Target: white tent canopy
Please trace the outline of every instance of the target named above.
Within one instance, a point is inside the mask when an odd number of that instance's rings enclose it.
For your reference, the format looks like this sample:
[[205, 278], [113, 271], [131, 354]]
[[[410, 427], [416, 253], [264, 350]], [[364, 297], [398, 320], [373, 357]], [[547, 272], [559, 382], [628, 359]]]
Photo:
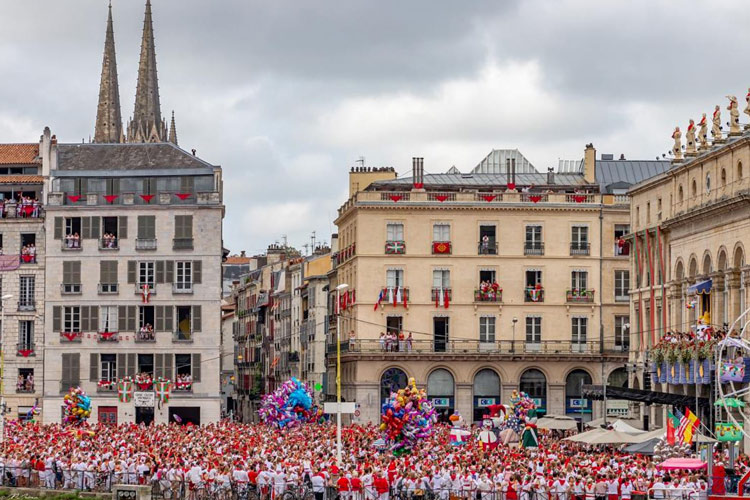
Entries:
[[571, 430], [577, 428], [577, 421], [571, 417], [554, 415], [549, 415], [542, 418], [537, 421], [537, 427], [541, 429], [554, 430]]
[[[612, 428], [621, 432], [634, 433], [632, 434], [645, 432], [642, 429], [642, 422], [637, 419], [608, 419], [608, 425], [612, 426]], [[604, 424], [604, 418], [599, 418], [586, 423], [587, 427], [595, 428], [600, 427]]]

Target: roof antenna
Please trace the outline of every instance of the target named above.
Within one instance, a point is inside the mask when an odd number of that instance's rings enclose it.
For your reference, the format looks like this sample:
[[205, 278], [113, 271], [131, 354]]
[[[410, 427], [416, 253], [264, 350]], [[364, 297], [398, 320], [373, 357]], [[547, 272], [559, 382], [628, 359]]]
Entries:
[[360, 167], [364, 169], [365, 163], [365, 157], [363, 156], [359, 156], [358, 160], [356, 160], [356, 162]]

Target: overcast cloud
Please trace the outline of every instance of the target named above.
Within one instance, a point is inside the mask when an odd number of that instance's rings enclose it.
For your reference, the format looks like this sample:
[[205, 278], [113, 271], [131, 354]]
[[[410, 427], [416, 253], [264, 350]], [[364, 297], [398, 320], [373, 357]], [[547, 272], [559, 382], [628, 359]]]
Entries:
[[[540, 171], [557, 164], [558, 158], [581, 159], [585, 143], [593, 142], [599, 151], [651, 160], [670, 149], [672, 128], [726, 103], [725, 94], [735, 94], [742, 100], [750, 83], [746, 49], [750, 44], [746, 2], [716, 0], [684, 3], [671, 0], [582, 0], [464, 1], [152, 0], [163, 114], [175, 109], [180, 146], [224, 168], [226, 212], [224, 244], [234, 252], [258, 253], [284, 235], [299, 248], [315, 230], [319, 240], [329, 240], [336, 208], [346, 200], [348, 168], [362, 155], [369, 166], [389, 165], [408, 176], [412, 156], [424, 156], [427, 172], [441, 172], [453, 165], [469, 171], [493, 148], [518, 148]], [[93, 135], [107, 8], [106, 0], [4, 0], [0, 31], [0, 142], [32, 142], [48, 124], [61, 141], [76, 142]], [[143, 0], [113, 0], [123, 117], [132, 114], [144, 5]]]

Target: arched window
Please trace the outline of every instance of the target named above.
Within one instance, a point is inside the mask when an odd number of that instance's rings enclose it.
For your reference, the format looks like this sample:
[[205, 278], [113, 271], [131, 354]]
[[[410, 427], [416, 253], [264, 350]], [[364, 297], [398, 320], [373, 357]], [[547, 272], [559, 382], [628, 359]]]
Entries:
[[453, 375], [448, 370], [442, 369], [437, 369], [429, 374], [427, 382], [427, 394], [435, 408], [441, 421], [447, 422], [449, 416], [454, 412], [454, 395], [455, 387]]
[[711, 178], [710, 173], [708, 173], [706, 174], [705, 183], [705, 189], [707, 194], [710, 193], [711, 187]]
[[697, 184], [695, 179], [693, 179], [691, 186], [691, 197], [693, 197], [693, 198], [697, 196]]
[[702, 274], [708, 276], [712, 271], [712, 264], [710, 254], [706, 254], [704, 257], [703, 264]]
[[494, 370], [488, 369], [482, 369], [475, 375], [473, 388], [474, 396], [473, 418], [474, 422], [481, 422], [483, 416], [486, 412], [485, 408], [490, 405], [495, 404], [500, 404], [501, 400], [501, 392], [500, 377]]
[[678, 189], [678, 200], [681, 204], [684, 200], [684, 193], [682, 185], [680, 185]]
[[609, 373], [607, 386], [624, 388], [628, 388], [628, 376], [625, 368], [618, 368]]
[[737, 166], [737, 180], [741, 180], [743, 177], [743, 166], [741, 161], [738, 161]]
[[726, 186], [726, 169], [724, 168], [722, 168], [721, 173], [721, 179], [720, 177], [721, 185], [722, 187]]
[[592, 405], [590, 399], [583, 399], [582, 386], [592, 384], [592, 377], [585, 371], [581, 369], [575, 369], [566, 377], [566, 387], [565, 391], [566, 405], [566, 414], [571, 416], [580, 418], [584, 422], [591, 420]]
[[521, 375], [519, 386], [520, 391], [527, 393], [530, 398], [534, 399], [540, 409], [541, 408], [546, 409], [546, 401], [547, 395], [546, 378], [542, 372], [536, 369], [529, 369]]
[[381, 404], [390, 397], [391, 392], [397, 392], [398, 390], [406, 387], [408, 383], [408, 378], [405, 372], [398, 368], [390, 368], [385, 371], [381, 377], [380, 386], [380, 392]]

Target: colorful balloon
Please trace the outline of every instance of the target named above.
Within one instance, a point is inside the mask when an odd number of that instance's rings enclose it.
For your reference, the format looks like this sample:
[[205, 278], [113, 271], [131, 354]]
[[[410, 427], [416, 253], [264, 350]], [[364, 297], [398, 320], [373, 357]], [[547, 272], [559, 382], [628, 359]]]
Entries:
[[322, 410], [313, 404], [313, 397], [311, 389], [305, 384], [293, 377], [272, 393], [264, 396], [258, 413], [261, 421], [269, 425], [275, 426], [281, 429], [306, 423], [319, 421], [324, 418]]
[[64, 411], [63, 423], [69, 425], [80, 426], [86, 423], [91, 413], [91, 400], [86, 394], [84, 390], [79, 387], [70, 388], [70, 392], [64, 396], [65, 412]]
[[425, 390], [417, 388], [414, 378], [410, 378], [407, 387], [391, 393], [389, 398], [382, 407], [381, 414], [381, 424], [380, 428], [383, 434], [383, 439], [395, 456], [399, 456], [406, 453], [410, 453], [418, 440], [430, 437], [434, 431], [433, 424], [437, 422], [437, 416], [435, 411], [428, 399]]

